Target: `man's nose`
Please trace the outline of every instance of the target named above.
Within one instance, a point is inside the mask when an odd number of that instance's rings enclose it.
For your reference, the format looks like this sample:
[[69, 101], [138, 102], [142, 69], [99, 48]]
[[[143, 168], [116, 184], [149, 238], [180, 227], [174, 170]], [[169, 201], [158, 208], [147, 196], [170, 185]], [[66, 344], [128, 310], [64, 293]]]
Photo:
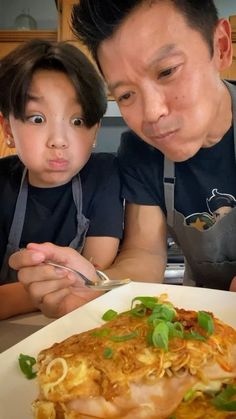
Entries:
[[168, 109], [166, 97], [164, 93], [160, 90], [156, 88], [149, 87], [149, 88], [145, 90], [143, 97], [143, 124], [151, 124], [156, 123], [160, 120], [159, 119], [164, 117], [168, 115], [169, 111]]

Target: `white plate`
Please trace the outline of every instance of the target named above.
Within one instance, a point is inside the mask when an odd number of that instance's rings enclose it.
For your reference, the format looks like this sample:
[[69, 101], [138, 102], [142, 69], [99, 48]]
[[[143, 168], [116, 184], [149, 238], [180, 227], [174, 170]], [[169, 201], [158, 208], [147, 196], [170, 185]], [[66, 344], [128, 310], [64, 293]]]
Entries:
[[170, 285], [141, 283], [131, 283], [107, 293], [95, 300], [50, 324], [22, 341], [1, 354], [0, 355], [0, 378], [1, 382], [0, 397], [0, 419], [28, 419], [32, 418], [30, 407], [31, 403], [37, 395], [37, 387], [36, 380], [27, 380], [20, 371], [18, 365], [18, 357], [20, 353], [36, 356], [40, 350], [49, 346], [73, 334], [87, 330], [102, 324], [101, 316], [107, 309], [112, 308], [118, 311], [122, 311], [130, 308], [130, 303], [132, 298], [140, 295], [153, 296], [157, 296], [162, 293], [168, 293], [169, 298], [176, 306], [196, 310], [205, 310], [212, 311], [219, 318], [236, 328], [236, 293], [223, 291]]

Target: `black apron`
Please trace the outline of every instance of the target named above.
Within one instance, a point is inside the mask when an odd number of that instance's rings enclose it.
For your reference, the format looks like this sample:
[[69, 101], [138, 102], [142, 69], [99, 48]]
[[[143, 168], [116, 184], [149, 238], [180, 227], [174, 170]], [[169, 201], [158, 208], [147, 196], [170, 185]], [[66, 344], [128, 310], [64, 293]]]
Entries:
[[[27, 169], [24, 169], [21, 182], [19, 193], [17, 198], [15, 210], [10, 230], [6, 249], [0, 274], [0, 284], [16, 282], [17, 280], [17, 272], [8, 266], [8, 262], [10, 255], [19, 250], [20, 242], [22, 234], [26, 211], [28, 192]], [[79, 173], [72, 180], [72, 192], [73, 198], [77, 211], [77, 231], [75, 236], [69, 245], [71, 247], [79, 252], [81, 252], [83, 248], [87, 231], [89, 226], [89, 221], [82, 213], [82, 188]]]
[[[185, 261], [184, 285], [194, 285], [212, 288], [228, 290], [233, 277], [236, 276], [236, 207], [233, 209], [218, 222], [206, 230], [201, 231], [185, 223], [184, 215], [175, 210], [174, 205], [175, 171], [175, 164], [166, 158], [164, 160], [164, 187], [165, 201], [167, 212], [167, 222], [170, 233], [173, 238], [179, 245], [184, 253]], [[236, 157], [236, 94], [229, 83], [225, 82], [231, 94], [233, 107], [234, 133], [234, 139], [235, 159]]]

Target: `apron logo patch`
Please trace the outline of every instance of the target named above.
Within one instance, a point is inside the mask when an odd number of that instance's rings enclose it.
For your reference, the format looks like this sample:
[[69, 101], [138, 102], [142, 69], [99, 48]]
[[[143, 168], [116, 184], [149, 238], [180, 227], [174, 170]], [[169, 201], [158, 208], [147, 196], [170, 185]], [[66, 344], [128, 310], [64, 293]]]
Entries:
[[213, 226], [217, 222], [219, 221], [233, 209], [236, 205], [236, 200], [233, 195], [225, 193], [220, 193], [217, 189], [213, 189], [210, 198], [206, 198], [207, 209], [208, 207], [209, 212], [195, 213], [191, 214], [185, 218], [185, 224], [193, 227], [201, 231], [205, 230]]

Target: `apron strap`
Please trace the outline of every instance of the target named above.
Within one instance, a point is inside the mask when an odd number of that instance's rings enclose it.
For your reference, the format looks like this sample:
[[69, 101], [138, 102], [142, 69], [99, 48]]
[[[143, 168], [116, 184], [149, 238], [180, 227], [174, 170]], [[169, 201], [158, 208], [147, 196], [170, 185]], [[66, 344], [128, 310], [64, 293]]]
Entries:
[[8, 241], [9, 243], [17, 248], [19, 248], [20, 241], [23, 229], [23, 228], [25, 217], [27, 203], [28, 191], [28, 185], [26, 173], [27, 173], [27, 169], [25, 168], [22, 175], [21, 184], [19, 192], [17, 199], [14, 215], [12, 223], [10, 230]]
[[164, 157], [164, 190], [165, 202], [167, 213], [167, 224], [171, 226], [172, 228], [174, 225], [174, 200], [175, 178], [175, 167], [174, 162], [171, 161]]
[[10, 268], [8, 262], [10, 255], [19, 249], [20, 240], [22, 234], [25, 217], [27, 203], [28, 191], [27, 173], [27, 169], [25, 168], [22, 175], [21, 183], [16, 203], [13, 219], [9, 233], [8, 240], [0, 274], [0, 278], [1, 284], [12, 278], [9, 278], [10, 272]]
[[71, 247], [81, 252], [83, 248], [85, 240], [85, 238], [89, 225], [89, 221], [82, 213], [82, 188], [80, 176], [78, 173], [72, 180], [72, 190], [73, 198], [75, 205], [77, 209], [77, 228], [76, 235], [72, 241], [70, 242], [69, 247]]
[[[28, 194], [27, 168], [25, 168], [22, 175], [21, 183], [18, 195], [14, 214], [8, 238], [8, 242], [3, 260], [0, 276], [0, 282], [2, 283], [11, 281], [15, 281], [16, 276], [14, 271], [9, 267], [8, 262], [10, 255], [19, 249], [25, 218]], [[86, 235], [89, 225], [89, 221], [82, 213], [82, 188], [79, 174], [72, 179], [72, 192], [73, 198], [77, 211], [77, 227], [76, 234], [69, 246], [79, 251], [82, 251], [84, 244]]]

